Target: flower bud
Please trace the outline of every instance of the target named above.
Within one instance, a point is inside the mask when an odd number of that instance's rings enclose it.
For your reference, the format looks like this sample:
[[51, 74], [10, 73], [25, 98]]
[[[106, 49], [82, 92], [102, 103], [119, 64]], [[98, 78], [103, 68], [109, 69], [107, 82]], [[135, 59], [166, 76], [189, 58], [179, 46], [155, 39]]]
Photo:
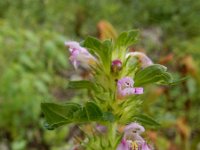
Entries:
[[116, 73], [117, 72], [121, 70], [122, 68], [122, 64], [121, 60], [117, 59], [112, 61], [112, 67], [111, 65], [112, 72]]

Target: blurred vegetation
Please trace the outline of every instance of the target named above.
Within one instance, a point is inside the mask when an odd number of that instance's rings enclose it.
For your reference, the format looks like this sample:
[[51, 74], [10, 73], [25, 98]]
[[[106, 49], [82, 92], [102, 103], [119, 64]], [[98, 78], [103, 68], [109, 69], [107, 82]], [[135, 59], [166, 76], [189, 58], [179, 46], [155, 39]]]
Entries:
[[[89, 35], [95, 35], [102, 39], [106, 37], [115, 37], [117, 33], [126, 30], [137, 28], [141, 29], [141, 39], [138, 45], [132, 50], [144, 51], [152, 58], [154, 62], [158, 62], [167, 66], [174, 72], [177, 78], [188, 76], [188, 79], [179, 85], [170, 87], [146, 87], [146, 92], [143, 110], [156, 118], [163, 126], [157, 130], [153, 129], [149, 131], [149, 137], [153, 141], [156, 148], [160, 150], [166, 150], [200, 149], [200, 92], [200, 58], [200, 1], [194, 0], [167, 0], [163, 1], [157, 0], [148, 1], [144, 0], [100, 0], [102, 1], [95, 0], [91, 1], [79, 0], [75, 1], [71, 0], [62, 1], [44, 0], [0, 0], [0, 86], [0, 149], [5, 150], [10, 149], [14, 150], [33, 149], [47, 149], [56, 150], [67, 149], [72, 142], [70, 140], [72, 134], [66, 127], [60, 128], [55, 131], [47, 131], [43, 129], [43, 118], [41, 114], [40, 107], [41, 102], [50, 100], [54, 101], [74, 99], [79, 99], [79, 97], [84, 97], [84, 94], [74, 93], [65, 89], [67, 79], [72, 78], [73, 74], [68, 63], [68, 58], [63, 44], [65, 40], [80, 40]], [[76, 131], [76, 127], [69, 128]], [[80, 133], [72, 133], [76, 135]]]

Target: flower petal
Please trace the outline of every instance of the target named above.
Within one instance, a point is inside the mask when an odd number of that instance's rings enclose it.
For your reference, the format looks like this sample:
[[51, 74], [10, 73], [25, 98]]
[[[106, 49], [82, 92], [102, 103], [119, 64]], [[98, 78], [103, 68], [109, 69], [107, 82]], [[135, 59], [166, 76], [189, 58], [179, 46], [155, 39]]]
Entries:
[[118, 145], [117, 150], [129, 150], [129, 143], [124, 139], [122, 139], [121, 143]]
[[125, 77], [123, 78], [119, 80], [118, 79], [117, 86], [118, 97], [121, 98], [135, 94], [143, 94], [143, 88], [141, 87], [134, 88], [133, 86], [134, 82], [132, 78], [130, 77]]
[[132, 123], [126, 126], [125, 128], [125, 132], [135, 131], [140, 134], [145, 131], [145, 128], [139, 124], [135, 122], [133, 123]]
[[96, 58], [89, 53], [84, 47], [81, 47], [79, 43], [74, 41], [68, 41], [70, 42], [65, 42], [65, 44], [69, 49], [70, 54], [70, 58], [69, 58], [73, 65], [76, 70], [80, 65], [85, 68], [89, 68], [91, 64], [95, 64], [96, 60]]
[[138, 88], [134, 88], [134, 94], [143, 94], [143, 88], [141, 87], [136, 87]]
[[130, 57], [129, 56], [138, 58], [138, 59], [140, 62], [142, 68], [145, 68], [153, 64], [152, 60], [145, 54], [141, 52], [129, 52], [128, 54], [127, 52], [126, 58]]

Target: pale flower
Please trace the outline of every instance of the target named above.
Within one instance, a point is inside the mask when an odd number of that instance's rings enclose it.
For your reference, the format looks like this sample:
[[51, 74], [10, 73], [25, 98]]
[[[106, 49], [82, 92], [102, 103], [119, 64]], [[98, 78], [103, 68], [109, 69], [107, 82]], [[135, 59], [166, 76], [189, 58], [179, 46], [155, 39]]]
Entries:
[[144, 127], [139, 124], [135, 122], [133, 123], [132, 123], [126, 126], [124, 130], [124, 136], [120, 144], [118, 145], [117, 150], [151, 150], [151, 149], [143, 138], [142, 138], [140, 134], [144, 132], [145, 131]]
[[152, 60], [145, 54], [141, 52], [130, 52], [126, 54], [126, 58], [130, 57], [134, 57], [138, 59], [140, 64], [142, 68], [145, 68], [153, 64]]
[[84, 47], [81, 47], [79, 43], [74, 41], [68, 41], [70, 42], [65, 42], [65, 46], [67, 46], [69, 50], [70, 54], [70, 57], [69, 58], [73, 65], [76, 70], [79, 66], [81, 66], [87, 68], [91, 67], [89, 66], [96, 63], [96, 58], [89, 53]]
[[125, 77], [123, 78], [119, 80], [118, 79], [117, 86], [117, 93], [119, 98], [121, 98], [135, 94], [143, 94], [143, 88], [141, 87], [133, 87], [134, 83], [133, 79], [130, 77]]

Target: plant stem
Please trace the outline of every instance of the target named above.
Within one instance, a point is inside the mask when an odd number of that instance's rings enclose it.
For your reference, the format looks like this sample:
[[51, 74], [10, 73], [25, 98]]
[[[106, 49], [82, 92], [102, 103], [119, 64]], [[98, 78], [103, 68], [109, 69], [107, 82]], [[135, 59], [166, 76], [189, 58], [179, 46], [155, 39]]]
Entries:
[[108, 126], [108, 134], [110, 146], [111, 149], [114, 150], [116, 144], [117, 138], [117, 123], [115, 122], [111, 123], [109, 123]]

